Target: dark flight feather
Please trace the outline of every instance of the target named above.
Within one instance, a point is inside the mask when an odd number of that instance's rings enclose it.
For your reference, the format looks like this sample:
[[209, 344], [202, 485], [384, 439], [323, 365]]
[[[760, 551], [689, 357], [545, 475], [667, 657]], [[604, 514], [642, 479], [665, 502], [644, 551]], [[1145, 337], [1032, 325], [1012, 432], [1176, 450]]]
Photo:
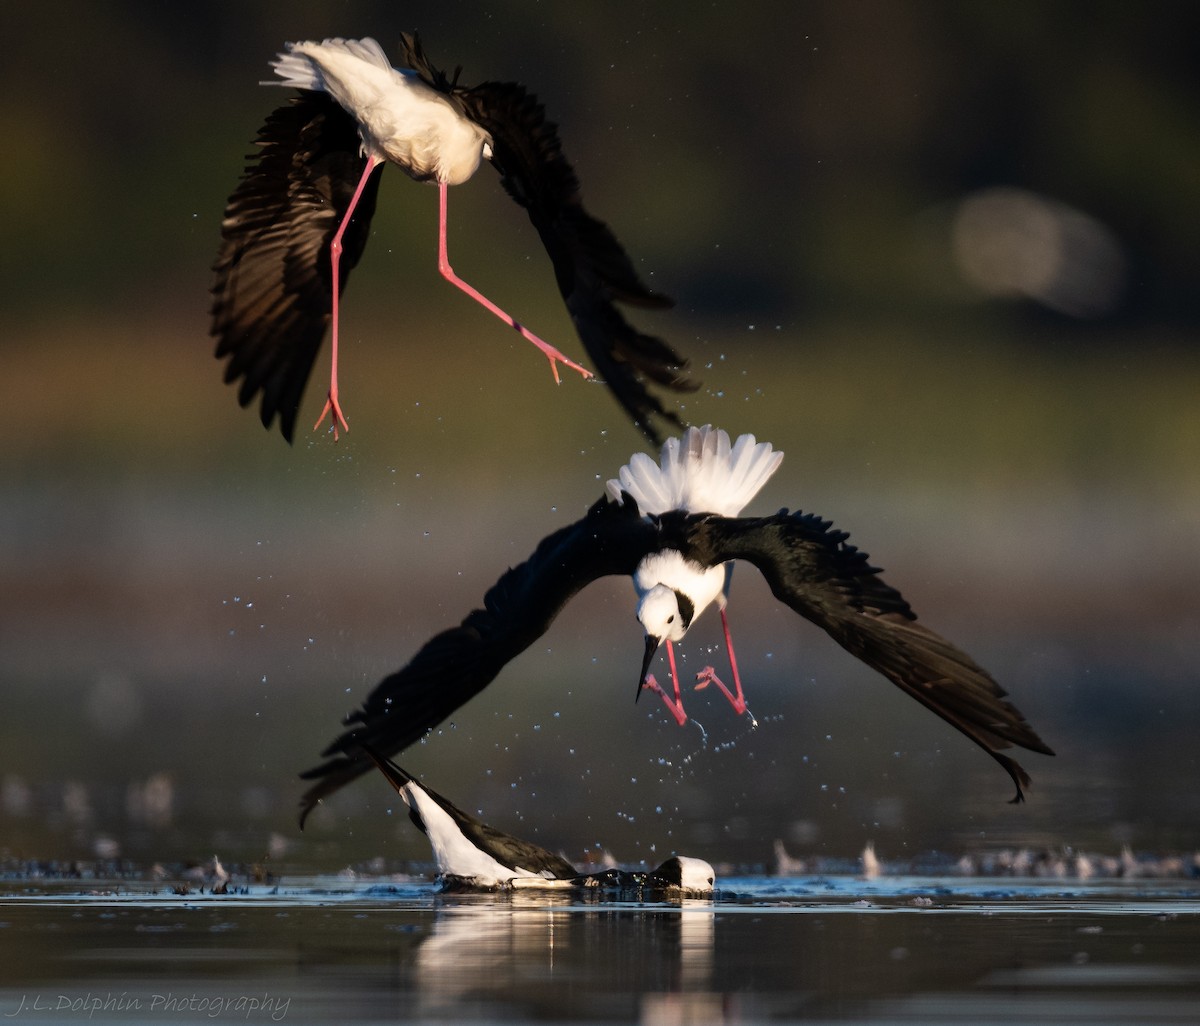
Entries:
[[[211, 333], [218, 338], [215, 357], [228, 359], [224, 379], [229, 384], [241, 379], [238, 402], [245, 407], [261, 394], [261, 421], [268, 429], [278, 415], [283, 436], [292, 442], [299, 404], [331, 317], [332, 275], [329, 247], [367, 162], [361, 154], [357, 122], [326, 93], [303, 91], [269, 115], [256, 140], [259, 149], [227, 204], [222, 225], [222, 241], [214, 267]], [[359, 261], [367, 241], [380, 179], [379, 168], [367, 184], [343, 240], [339, 289], [343, 291], [350, 272]]]
[[991, 676], [968, 655], [921, 623], [898, 591], [884, 583], [866, 555], [847, 542], [848, 535], [815, 515], [782, 511], [774, 517], [731, 519], [701, 516], [692, 518], [685, 554], [707, 565], [740, 559], [759, 567], [776, 598], [821, 628], [848, 651], [873, 668], [979, 745], [1008, 772], [1017, 788], [1013, 802], [1022, 801], [1031, 778], [1018, 763], [1000, 752], [1014, 745], [1045, 754], [1053, 755]]
[[[244, 407], [261, 395], [261, 420], [269, 428], [277, 416], [285, 439], [292, 442], [299, 404], [331, 318], [332, 277], [329, 247], [365, 167], [357, 121], [325, 92], [304, 91], [269, 116], [256, 141], [260, 148], [227, 205], [214, 273], [211, 334], [217, 338], [216, 357], [227, 360], [225, 382], [241, 381], [237, 398]], [[513, 83], [487, 83], [468, 90], [431, 65], [417, 36], [404, 35], [401, 42], [405, 64], [493, 137], [492, 160], [509, 195], [526, 209], [550, 257], [563, 300], [595, 370], [639, 429], [656, 445], [662, 440], [655, 417], [681, 429], [683, 421], [646, 387], [648, 381], [678, 393], [700, 387], [687, 377], [687, 363], [663, 340], [640, 332], [628, 323], [616, 303], [659, 309], [673, 305], [668, 298], [645, 288], [612, 230], [584, 210], [575, 173], [563, 155], [556, 130], [534, 97]], [[340, 290], [363, 253], [376, 203], [382, 164], [368, 182], [343, 241]]]
[[639, 515], [635, 504], [622, 505], [603, 499], [594, 504], [584, 518], [546, 537], [527, 561], [507, 571], [485, 595], [483, 608], [472, 611], [459, 626], [443, 631], [426, 643], [406, 666], [380, 681], [360, 708], [343, 721], [350, 728], [324, 750], [327, 761], [301, 775], [317, 782], [303, 795], [301, 822], [320, 800], [371, 769], [364, 745], [387, 757], [417, 741], [495, 679], [504, 667], [545, 633], [565, 604], [582, 588], [603, 576], [633, 574], [640, 551], [652, 543], [655, 527]]
[[492, 136], [492, 161], [508, 194], [526, 210], [551, 259], [559, 289], [579, 335], [599, 375], [648, 438], [657, 445], [662, 439], [651, 418], [657, 416], [682, 429], [681, 419], [646, 388], [643, 377], [679, 393], [699, 388], [686, 377], [687, 362], [662, 340], [633, 329], [617, 307], [616, 302], [647, 308], [672, 307], [672, 300], [647, 288], [640, 280], [628, 256], [608, 226], [584, 209], [576, 173], [563, 154], [556, 126], [546, 118], [543, 106], [519, 84], [491, 82], [468, 88], [459, 86], [431, 65], [417, 36], [403, 35], [401, 45], [405, 62], [433, 87], [447, 94], [467, 116]]

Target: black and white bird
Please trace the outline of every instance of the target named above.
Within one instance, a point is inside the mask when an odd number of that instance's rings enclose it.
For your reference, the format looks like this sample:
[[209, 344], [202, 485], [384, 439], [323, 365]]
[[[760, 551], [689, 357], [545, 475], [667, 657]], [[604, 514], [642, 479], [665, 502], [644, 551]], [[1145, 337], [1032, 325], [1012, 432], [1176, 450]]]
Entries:
[[[633, 487], [648, 505], [711, 501], [718, 482], [747, 481], [738, 497], [747, 499], [777, 466], [779, 454], [743, 435], [732, 447], [724, 433], [705, 426], [665, 444], [660, 464], [636, 456], [582, 519], [547, 536], [525, 562], [505, 572], [460, 625], [433, 636], [405, 667], [381, 681], [344, 723], [349, 728], [324, 751], [327, 761], [301, 775], [314, 782], [302, 798], [301, 823], [317, 803], [372, 767], [364, 745], [389, 756], [415, 742], [493, 681], [512, 660], [545, 634], [568, 600], [590, 583], [609, 574], [633, 577], [648, 650], [662, 637], [677, 641], [708, 603], [722, 603], [730, 563], [741, 559], [759, 568], [775, 597], [821, 628], [840, 645], [974, 741], [1007, 771], [1017, 788], [1013, 801], [1022, 801], [1030, 777], [1004, 750], [1014, 745], [1048, 755], [1053, 754], [991, 676], [969, 656], [920, 622], [900, 592], [884, 583], [866, 555], [847, 542], [848, 535], [816, 515], [784, 510], [767, 517], [738, 517], [692, 508], [644, 512], [628, 488]], [[659, 504], [650, 489], [683, 473], [687, 485]], [[681, 720], [677, 679], [675, 700], [664, 701]], [[655, 588], [661, 582], [675, 603]], [[700, 672], [701, 685], [711, 678], [708, 670]], [[739, 696], [725, 691], [736, 709]], [[667, 581], [655, 582], [655, 567]]]
[[581, 888], [637, 900], [653, 897], [698, 897], [712, 895], [715, 878], [713, 867], [702, 859], [676, 855], [649, 872], [614, 869], [582, 874], [564, 858], [538, 845], [503, 832], [482, 822], [417, 780], [393, 761], [384, 759], [369, 748], [365, 752], [399, 794], [409, 810], [410, 820], [425, 834], [431, 846], [442, 888], [449, 891], [476, 890], [536, 890]]
[[640, 333], [625, 320], [616, 303], [652, 309], [670, 307], [670, 299], [645, 287], [612, 231], [583, 208], [576, 175], [563, 154], [557, 132], [537, 100], [518, 84], [490, 82], [467, 88], [431, 65], [415, 34], [400, 40], [407, 69], [394, 69], [375, 39], [292, 42], [272, 63], [280, 85], [297, 87], [300, 94], [271, 114], [258, 134], [259, 153], [227, 203], [215, 271], [211, 327], [228, 384], [241, 380], [237, 397], [244, 407], [261, 394], [261, 420], [268, 429], [278, 415], [283, 435], [291, 442], [301, 397], [331, 320], [331, 383], [317, 428], [329, 414], [334, 434], [348, 427], [338, 397], [339, 297], [368, 240], [382, 165], [393, 162], [414, 179], [438, 185], [440, 196], [438, 263], [440, 273], [539, 348], [549, 360], [557, 382], [559, 362], [589, 378], [591, 373], [542, 340], [455, 274], [446, 255], [447, 189], [470, 179], [485, 158], [497, 168], [508, 195], [526, 209], [552, 261], [558, 287], [588, 355], [620, 404], [652, 442], [660, 440], [652, 417], [683, 425], [647, 387], [646, 380], [682, 393], [698, 387], [686, 377], [686, 363], [663, 340]]
[[[639, 453], [605, 486], [608, 497], [618, 503], [631, 498], [643, 515], [655, 517], [671, 512], [706, 513], [728, 518], [736, 517], [763, 487], [782, 461], [783, 453], [749, 435], [741, 435], [732, 446], [726, 432], [708, 426], [688, 429], [682, 440], [671, 438], [663, 446], [658, 464], [646, 453]], [[673, 643], [681, 640], [691, 625], [710, 604], [718, 603], [734, 689], [732, 693], [710, 665], [697, 674], [697, 689], [715, 683], [739, 715], [747, 711], [725, 610], [733, 571], [733, 561], [703, 567], [676, 549], [662, 548], [643, 555], [632, 578], [638, 599], [637, 616], [647, 636], [637, 695], [647, 686], [657, 693], [681, 726], [688, 720], [681, 699]], [[647, 670], [658, 649], [665, 641], [675, 696], [669, 696]]]

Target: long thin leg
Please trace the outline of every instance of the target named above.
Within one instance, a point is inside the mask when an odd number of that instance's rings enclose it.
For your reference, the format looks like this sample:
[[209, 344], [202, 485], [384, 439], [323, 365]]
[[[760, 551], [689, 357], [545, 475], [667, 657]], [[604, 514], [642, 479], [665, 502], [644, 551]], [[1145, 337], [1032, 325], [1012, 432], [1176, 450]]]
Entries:
[[666, 644], [670, 666], [670, 672], [674, 688], [674, 699], [670, 698], [657, 682], [652, 674], [646, 677], [644, 686], [658, 694], [668, 709], [674, 716], [677, 722], [681, 727], [685, 724], [688, 718], [686, 713], [683, 709], [673, 648], [671, 641], [667, 640]]
[[338, 402], [339, 307], [340, 282], [339, 271], [343, 236], [369, 179], [382, 160], [373, 156], [368, 158], [365, 168], [338, 229], [330, 245], [330, 253], [332, 281], [331, 380], [326, 403], [313, 429], [320, 427], [327, 414], [331, 414], [331, 425], [336, 442], [338, 435], [338, 424], [348, 431], [349, 427]]
[[466, 293], [515, 330], [524, 338], [538, 347], [549, 360], [556, 383], [560, 382], [557, 366], [558, 361], [581, 374], [585, 379], [593, 376], [590, 371], [567, 358], [556, 349], [539, 338], [467, 283], [456, 275], [449, 263], [447, 252], [447, 183], [441, 182], [439, 186], [439, 245], [438, 270], [445, 279]]
[[746, 711], [746, 704], [744, 698], [725, 609], [721, 608], [720, 613], [736, 695], [730, 692], [729, 688], [721, 681], [713, 667], [706, 667], [697, 674], [696, 690], [706, 688], [710, 683], [716, 685], [731, 704], [736, 714], [740, 715]]

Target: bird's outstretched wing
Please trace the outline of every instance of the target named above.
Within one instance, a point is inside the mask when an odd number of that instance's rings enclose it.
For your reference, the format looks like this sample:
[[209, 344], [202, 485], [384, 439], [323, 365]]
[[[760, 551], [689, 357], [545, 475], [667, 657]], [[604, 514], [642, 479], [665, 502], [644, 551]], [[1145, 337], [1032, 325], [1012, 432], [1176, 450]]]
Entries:
[[345, 719], [346, 730], [322, 754], [330, 759], [300, 775], [315, 782], [302, 798], [301, 822], [319, 801], [372, 768], [364, 745], [387, 757], [412, 744], [489, 684], [511, 660], [544, 634], [565, 604], [586, 585], [606, 575], [632, 575], [640, 558], [656, 547], [656, 526], [640, 515], [632, 498], [621, 504], [602, 498], [582, 519], [544, 538], [528, 560], [503, 574], [484, 597], [484, 608], [473, 610], [459, 626], [441, 632], [425, 644], [407, 665], [378, 684], [359, 709]]
[[741, 558], [759, 567], [776, 597], [820, 627], [851, 653], [879, 672], [982, 747], [1008, 772], [1017, 788], [1014, 801], [1021, 801], [1031, 780], [1020, 764], [1000, 752], [1014, 745], [1048, 755], [1053, 755], [991, 676], [970, 657], [941, 636], [916, 621], [916, 615], [897, 590], [884, 583], [866, 555], [847, 543], [848, 535], [815, 515], [782, 511], [774, 517], [730, 519], [697, 515], [675, 525], [689, 536], [684, 553], [708, 565]]
[[[224, 379], [229, 384], [242, 379], [237, 398], [246, 407], [261, 393], [261, 420], [268, 429], [277, 415], [283, 436], [291, 443], [300, 401], [331, 316], [332, 276], [329, 247], [365, 168], [356, 121], [327, 93], [303, 91], [268, 116], [255, 141], [260, 148], [228, 202], [222, 224], [222, 242], [214, 267], [211, 335], [217, 336], [216, 358], [228, 358]], [[375, 204], [379, 178], [378, 170], [364, 189], [354, 216], [343, 237], [339, 290], [363, 253]]]
[[[553, 879], [568, 879], [578, 875], [575, 867], [561, 857], [540, 846], [496, 829], [465, 812], [422, 782], [418, 781], [393, 761], [385, 759], [369, 748], [365, 748], [366, 754], [402, 797], [406, 787], [419, 788], [448, 815], [460, 832], [477, 847], [511, 869], [521, 869]], [[453, 845], [445, 844], [438, 845], [417, 808], [409, 804], [409, 816], [413, 823], [428, 836], [436, 851], [450, 851]], [[439, 865], [439, 871], [445, 875], [462, 875], [451, 862]]]
[[640, 280], [627, 254], [609, 227], [583, 208], [578, 179], [563, 153], [555, 125], [547, 120], [542, 105], [519, 84], [488, 82], [469, 88], [457, 85], [458, 70], [452, 80], [431, 65], [417, 36], [403, 35], [401, 45], [405, 61], [428, 84], [447, 94], [470, 119], [492, 136], [492, 160], [509, 195], [527, 211], [551, 259], [560, 293], [592, 363], [615, 397], [650, 441], [659, 446], [663, 439], [652, 418], [659, 417], [678, 428], [685, 426], [647, 387], [646, 380], [677, 392], [690, 392], [700, 387], [687, 377], [687, 363], [664, 340], [639, 332], [626, 320], [616, 303], [647, 308], [671, 307], [672, 300], [647, 288]]

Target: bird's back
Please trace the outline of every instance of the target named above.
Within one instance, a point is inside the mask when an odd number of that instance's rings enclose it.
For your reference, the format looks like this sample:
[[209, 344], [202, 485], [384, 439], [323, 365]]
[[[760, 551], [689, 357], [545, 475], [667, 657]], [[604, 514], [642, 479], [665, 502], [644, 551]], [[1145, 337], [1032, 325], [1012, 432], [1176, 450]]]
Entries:
[[336, 38], [319, 42], [308, 41], [292, 43], [271, 63], [282, 85], [328, 93], [357, 120], [365, 151], [374, 157], [388, 159], [419, 180], [430, 179], [456, 186], [469, 179], [478, 168], [490, 138], [484, 130], [465, 117], [444, 94], [426, 84], [414, 71], [394, 69], [374, 39], [351, 40]]

